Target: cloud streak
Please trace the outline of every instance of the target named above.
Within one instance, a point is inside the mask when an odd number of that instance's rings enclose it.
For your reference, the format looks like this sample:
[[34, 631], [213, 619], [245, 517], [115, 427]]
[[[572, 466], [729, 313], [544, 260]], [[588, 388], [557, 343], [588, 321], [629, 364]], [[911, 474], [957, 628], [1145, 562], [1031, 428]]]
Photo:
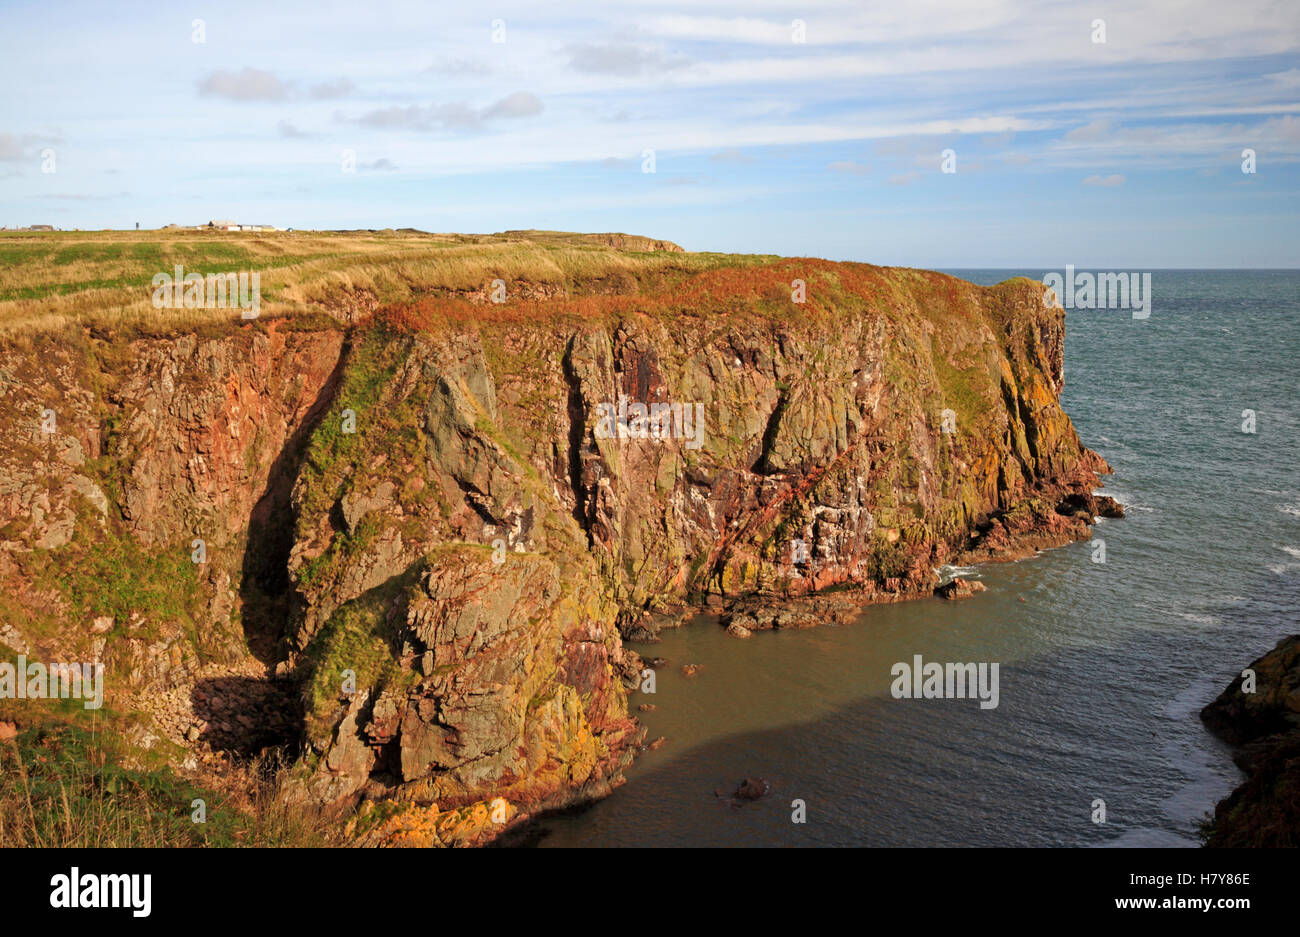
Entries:
[[246, 66], [241, 71], [215, 70], [196, 83], [200, 96], [211, 96], [239, 102], [283, 101], [289, 97], [290, 89], [288, 85], [271, 72]]
[[425, 133], [439, 130], [448, 131], [472, 131], [481, 129], [485, 123], [502, 119], [509, 120], [535, 116], [543, 111], [543, 104], [535, 94], [520, 91], [509, 95], [482, 109], [476, 109], [464, 103], [450, 103], [424, 106], [420, 105], [392, 106], [372, 110], [351, 121], [362, 127], [384, 130], [407, 130]]

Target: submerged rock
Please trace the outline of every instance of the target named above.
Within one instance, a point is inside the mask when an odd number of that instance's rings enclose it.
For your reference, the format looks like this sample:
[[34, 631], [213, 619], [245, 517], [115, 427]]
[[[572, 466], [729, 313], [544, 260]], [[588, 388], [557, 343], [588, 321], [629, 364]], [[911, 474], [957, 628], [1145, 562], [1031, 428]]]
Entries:
[[764, 779], [755, 777], [744, 779], [736, 789], [733, 796], [737, 799], [751, 801], [756, 800], [766, 795], [771, 789], [771, 783]]

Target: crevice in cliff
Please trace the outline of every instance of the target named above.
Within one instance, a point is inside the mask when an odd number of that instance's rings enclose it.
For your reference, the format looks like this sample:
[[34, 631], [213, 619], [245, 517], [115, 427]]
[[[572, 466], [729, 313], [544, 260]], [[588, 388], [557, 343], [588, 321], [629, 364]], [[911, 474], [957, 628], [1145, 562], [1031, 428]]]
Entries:
[[284, 641], [286, 627], [295, 597], [290, 581], [288, 563], [294, 540], [294, 522], [291, 497], [311, 436], [332, 404], [352, 349], [351, 334], [344, 339], [334, 367], [301, 422], [288, 439], [270, 467], [265, 487], [249, 516], [240, 587], [244, 635], [250, 652], [263, 664], [271, 666], [286, 658]]
[[782, 417], [788, 405], [788, 395], [782, 391], [774, 408], [768, 419], [762, 439], [759, 455], [751, 467], [751, 471], [760, 475], [770, 475], [773, 470], [770, 464], [770, 456], [774, 446]]
[[490, 528], [502, 525], [502, 521], [491, 512], [491, 502], [487, 495], [471, 482], [456, 475], [454, 480], [464, 496], [466, 502]]
[[581, 381], [573, 366], [572, 356], [576, 335], [567, 343], [561, 364], [567, 387], [567, 414], [569, 422], [567, 467], [570, 487], [574, 498], [573, 517], [586, 534], [588, 549], [594, 545], [588, 513], [586, 492], [582, 480], [581, 450], [585, 433], [585, 417], [581, 389]]

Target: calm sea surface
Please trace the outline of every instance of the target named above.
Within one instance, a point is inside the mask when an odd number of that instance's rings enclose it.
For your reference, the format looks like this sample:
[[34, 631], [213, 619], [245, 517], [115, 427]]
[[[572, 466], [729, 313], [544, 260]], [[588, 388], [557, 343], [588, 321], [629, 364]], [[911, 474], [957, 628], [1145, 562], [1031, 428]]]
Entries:
[[[1300, 624], [1300, 271], [1209, 272], [1155, 271], [1151, 316], [1136, 322], [1123, 310], [1068, 312], [1064, 404], [1083, 440], [1116, 468], [1105, 489], [1127, 506], [1128, 519], [1100, 522], [1108, 562], [1094, 565], [1088, 543], [1075, 544], [1016, 563], [978, 568], [989, 592], [957, 603], [928, 600], [869, 608], [852, 624], [732, 640], [707, 616], [639, 652], [667, 658], [654, 696], [632, 695], [630, 702], [657, 705], [640, 719], [665, 745], [637, 759], [623, 787], [593, 807], [536, 822], [531, 832], [541, 846], [699, 845], [1056, 846], [1195, 845], [1196, 823], [1241, 780], [1227, 749], [1204, 730], [1196, 713], [1247, 664]], [[919, 654], [927, 661], [1000, 662], [1000, 706], [983, 711], [975, 700], [894, 700], [889, 693], [891, 665]], [[761, 800], [737, 806], [726, 796], [747, 775], [767, 778], [774, 790]], [[949, 271], [986, 285], [1020, 274], [1040, 279], [1048, 270]], [[1258, 414], [1255, 435], [1241, 432], [1246, 408]], [[689, 680], [678, 669], [683, 662], [703, 664], [703, 671]], [[807, 823], [790, 820], [795, 799], [805, 802]], [[1092, 823], [1093, 802], [1105, 800], [1106, 823]]]

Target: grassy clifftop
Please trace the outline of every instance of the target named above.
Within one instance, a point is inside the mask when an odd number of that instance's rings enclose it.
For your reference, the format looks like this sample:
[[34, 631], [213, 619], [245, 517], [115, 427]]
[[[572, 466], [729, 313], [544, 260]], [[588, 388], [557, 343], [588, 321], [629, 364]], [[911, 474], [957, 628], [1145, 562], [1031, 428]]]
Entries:
[[720, 266], [759, 263], [771, 258], [683, 252], [674, 243], [621, 234], [572, 234], [544, 231], [515, 231], [491, 235], [434, 234], [410, 231], [292, 232], [230, 232], [165, 229], [152, 231], [46, 232], [0, 231], [0, 333], [42, 331], [70, 325], [131, 329], [160, 334], [231, 320], [230, 309], [155, 309], [151, 302], [153, 277], [181, 265], [186, 273], [212, 274], [259, 272], [263, 317], [282, 317], [341, 310], [351, 299], [363, 306], [399, 302], [442, 291], [464, 292], [484, 289], [495, 277], [534, 288], [572, 289], [671, 271], [692, 272]]

